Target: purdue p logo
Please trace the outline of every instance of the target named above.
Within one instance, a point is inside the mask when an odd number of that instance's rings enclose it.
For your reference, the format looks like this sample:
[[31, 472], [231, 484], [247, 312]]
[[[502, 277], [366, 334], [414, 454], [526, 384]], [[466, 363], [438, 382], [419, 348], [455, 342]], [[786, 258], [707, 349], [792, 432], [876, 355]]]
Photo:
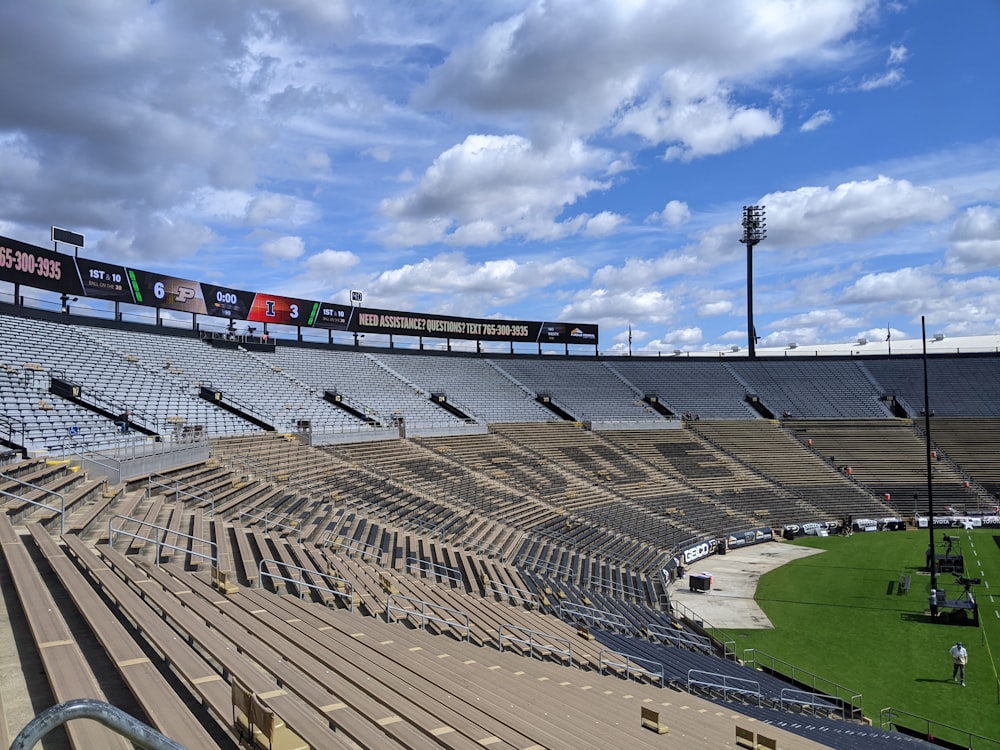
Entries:
[[176, 302], [182, 304], [196, 297], [196, 291], [194, 288], [183, 286], [178, 286], [175, 295]]

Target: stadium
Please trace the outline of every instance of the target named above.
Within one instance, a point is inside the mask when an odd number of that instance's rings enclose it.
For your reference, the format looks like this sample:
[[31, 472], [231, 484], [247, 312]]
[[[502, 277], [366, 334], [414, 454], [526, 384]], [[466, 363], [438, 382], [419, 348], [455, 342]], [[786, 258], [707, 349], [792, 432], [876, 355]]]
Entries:
[[[696, 572], [745, 554], [861, 532], [866, 539], [926, 538], [926, 525], [985, 532], [997, 528], [1000, 479], [994, 437], [1000, 427], [1000, 377], [996, 349], [972, 351], [932, 338], [930, 354], [856, 344], [846, 352], [723, 352], [713, 356], [601, 356], [596, 326], [574, 323], [481, 321], [273, 298], [104, 264], [4, 239], [12, 257], [34, 259], [2, 268], [2, 466], [5, 635], [3, 746], [52, 707], [92, 699], [56, 731], [45, 747], [552, 747], [924, 747], [953, 728], [948, 717], [900, 710], [887, 718], [834, 675], [747, 661], [721, 625], [697, 600], [719, 602], [717, 581]], [[953, 599], [941, 599], [942, 637], [988, 640]], [[925, 619], [928, 584], [901, 574], [893, 603], [907, 590], [914, 618]], [[960, 747], [996, 747], [996, 740], [970, 728]]]

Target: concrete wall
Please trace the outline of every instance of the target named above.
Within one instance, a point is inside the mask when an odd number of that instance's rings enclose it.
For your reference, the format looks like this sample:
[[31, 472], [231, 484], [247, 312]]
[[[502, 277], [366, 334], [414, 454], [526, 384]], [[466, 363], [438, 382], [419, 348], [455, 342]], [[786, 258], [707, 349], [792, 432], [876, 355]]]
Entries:
[[316, 447], [324, 445], [391, 440], [399, 438], [447, 436], [477, 434], [487, 434], [488, 428], [483, 424], [424, 424], [404, 422], [396, 426], [359, 431], [339, 432], [304, 431], [293, 433], [305, 444]]
[[584, 428], [593, 431], [620, 430], [652, 430], [679, 429], [683, 427], [683, 422], [679, 419], [665, 419], [661, 420], [621, 421], [590, 421], [584, 422]]
[[143, 455], [125, 459], [115, 459], [102, 455], [92, 457], [86, 456], [81, 457], [82, 468], [90, 476], [104, 476], [114, 484], [157, 473], [161, 473], [187, 464], [205, 461], [209, 458], [209, 449], [208, 442], [203, 440], [196, 443], [182, 445], [172, 444], [162, 444], [164, 448]]

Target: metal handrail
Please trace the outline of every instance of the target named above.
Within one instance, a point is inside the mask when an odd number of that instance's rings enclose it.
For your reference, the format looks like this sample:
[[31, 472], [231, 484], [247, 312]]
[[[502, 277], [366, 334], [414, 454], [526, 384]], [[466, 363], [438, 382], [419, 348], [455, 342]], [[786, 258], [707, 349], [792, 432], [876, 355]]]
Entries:
[[330, 532], [322, 543], [322, 546], [344, 549], [350, 554], [352, 552], [360, 552], [362, 561], [369, 555], [373, 556], [377, 565], [381, 566], [383, 553], [380, 547], [366, 543], [354, 540], [344, 541], [337, 541], [343, 538], [341, 535]]
[[645, 595], [641, 590], [630, 584], [627, 585], [617, 579], [608, 581], [601, 576], [592, 575], [588, 583], [589, 586], [599, 590], [608, 590], [613, 595], [617, 593], [623, 596], [630, 597], [637, 599], [643, 599]]
[[[500, 651], [504, 651], [504, 642], [518, 643], [527, 646], [529, 650], [529, 657], [533, 657], [535, 648], [568, 657], [570, 665], [573, 665], [572, 643], [567, 639], [507, 623], [502, 623], [498, 629], [498, 647]], [[526, 634], [527, 639], [513, 635], [504, 635], [505, 629]], [[566, 645], [565, 649], [558, 649], [552, 642], [558, 642]], [[549, 643], [536, 640], [536, 636], [548, 639]]]
[[535, 594], [527, 590], [499, 582], [492, 579], [487, 579], [485, 586], [486, 593], [494, 593], [508, 598], [508, 603], [512, 600], [526, 603], [532, 606], [537, 606], [537, 598]]
[[537, 556], [518, 556], [515, 563], [518, 567], [529, 568], [539, 572], [553, 575], [557, 577], [563, 577], [570, 580], [576, 576], [577, 572], [568, 566], [557, 565], [543, 560]]
[[0, 494], [38, 506], [54, 512], [58, 512], [60, 516], [60, 534], [64, 534], [65, 522], [65, 496], [61, 493], [21, 480], [6, 474], [0, 474], [0, 479], [16, 482], [19, 485], [40, 491], [47, 495], [53, 495], [59, 498], [61, 504], [59, 508], [34, 500], [1, 490]]
[[431, 573], [437, 578], [443, 578], [461, 584], [464, 582], [460, 568], [449, 567], [423, 558], [411, 556], [407, 558], [405, 565], [405, 572], [410, 575], [412, 566], [416, 566], [421, 574]]
[[271, 481], [273, 473], [271, 469], [257, 466], [251, 463], [249, 459], [242, 458], [237, 456], [226, 456], [221, 459], [226, 462], [232, 469], [241, 464], [245, 469], [249, 478], [253, 478], [254, 475], [259, 474], [263, 476], [266, 481]]
[[[635, 674], [643, 675], [659, 681], [660, 686], [664, 686], [664, 667], [662, 663], [645, 658], [604, 649], [599, 653], [599, 670], [602, 675], [606, 667], [613, 667], [624, 669], [626, 679]], [[606, 657], [606, 653], [624, 657], [626, 662], [615, 662]], [[658, 668], [650, 669], [640, 666], [634, 666], [638, 663], [644, 663]]]
[[700, 626], [707, 631], [711, 630], [720, 635], [708, 634], [711, 639], [721, 647], [723, 657], [732, 660], [736, 660], [736, 641], [723, 630], [714, 626], [698, 614], [675, 599], [673, 599], [670, 604], [678, 613], [682, 618], [690, 620], [692, 622], [701, 622]]
[[242, 400], [234, 396], [232, 391], [228, 391], [221, 388], [215, 389], [213, 385], [212, 380], [203, 380], [200, 384], [202, 388], [214, 389], [218, 391], [224, 398], [225, 402], [238, 408], [242, 411], [252, 416], [260, 421], [273, 426], [277, 419], [278, 415], [273, 413], [267, 413], [260, 410], [253, 405]]
[[[445, 606], [399, 594], [389, 594], [387, 601], [386, 616], [387, 622], [393, 623], [392, 612], [401, 613], [405, 616], [416, 615], [420, 620], [420, 628], [425, 630], [427, 621], [435, 622], [461, 630], [465, 632], [464, 640], [469, 641], [471, 634], [471, 622], [469, 614]], [[428, 613], [428, 609], [435, 611], [439, 611], [464, 618], [464, 624], [444, 617], [439, 617]], [[402, 601], [420, 605], [420, 611], [394, 605], [393, 601]]]
[[297, 540], [301, 544], [302, 532], [301, 527], [293, 524], [285, 524], [275, 521], [270, 521], [270, 517], [275, 516], [283, 518], [289, 518], [284, 514], [280, 514], [270, 511], [266, 511], [261, 515], [256, 515], [249, 511], [245, 511], [240, 514], [239, 519], [241, 524], [244, 518], [249, 518], [254, 521], [264, 521], [264, 533], [268, 533], [270, 523], [270, 528], [278, 528], [296, 532]]
[[[980, 735], [909, 712], [891, 707], [887, 707], [880, 710], [880, 728], [891, 731], [897, 723], [896, 719], [899, 715], [918, 720], [924, 727], [924, 736], [929, 737], [933, 735], [940, 738], [943, 733], [939, 730], [944, 729], [952, 733], [956, 740], [961, 737], [965, 737], [960, 746], [976, 750], [983, 748], [1000, 748], [1000, 740]], [[911, 732], [916, 730], [910, 728]]]
[[[155, 564], [159, 567], [161, 551], [165, 548], [211, 561], [217, 569], [219, 564], [218, 546], [216, 542], [158, 525], [139, 519], [123, 515], [115, 515], [110, 518], [108, 524], [108, 532], [109, 544], [113, 545], [116, 539], [116, 534], [156, 544]], [[164, 542], [167, 534], [171, 534], [208, 545], [214, 551], [214, 555], [208, 555]], [[120, 519], [138, 524], [140, 528], [147, 527], [164, 533], [162, 535], [155, 538], [144, 536], [138, 533], [114, 528], [114, 519]]]
[[[721, 689], [724, 699], [728, 700], [730, 693], [755, 697], [759, 707], [762, 696], [759, 682], [752, 680], [701, 670], [692, 669], [688, 671], [687, 679], [688, 693], [695, 686], [711, 689]], [[698, 679], [695, 675], [702, 676]]]
[[[116, 462], [112, 463], [113, 459], [99, 460], [108, 458], [101, 453], [83, 453], [80, 447], [76, 447], [69, 453], [80, 461], [82, 466], [85, 461], [90, 462], [103, 469], [112, 477], [116, 477], [115, 485], [121, 481], [121, 471], [120, 462]], [[100, 455], [100, 458], [95, 457]]]
[[[848, 706], [851, 718], [859, 719], [863, 714], [863, 697], [861, 693], [836, 683], [758, 650], [759, 649], [744, 649], [743, 661], [746, 666], [767, 671], [784, 677], [797, 684], [810, 686], [817, 693], [824, 694], [840, 704], [843, 707], [845, 718], [848, 714]], [[821, 685], [832, 689], [820, 690]]]
[[[347, 599], [349, 610], [354, 612], [354, 585], [351, 581], [316, 570], [304, 568], [273, 559], [262, 559], [258, 566], [258, 583], [265, 577], [290, 583], [297, 584], [299, 599], [303, 599], [303, 589], [307, 588], [324, 592]], [[304, 580], [304, 576], [307, 572], [345, 585], [346, 592], [318, 585]], [[269, 572], [264, 569], [264, 564], [271, 564], [299, 571], [299, 578], [295, 579]]]
[[[208, 500], [210, 507], [210, 517], [214, 519], [215, 511], [215, 500], [214, 493], [208, 490], [204, 490], [196, 485], [179, 480], [170, 478], [160, 474], [150, 474], [147, 479], [147, 486], [146, 495], [147, 499], [152, 497], [152, 489], [154, 485], [163, 488], [173, 490], [175, 502], [179, 500], [181, 495], [186, 496], [200, 502]], [[204, 496], [181, 489], [181, 485], [199, 490]], [[157, 481], [162, 479], [166, 482]]]
[[779, 693], [780, 706], [781, 710], [787, 710], [789, 706], [811, 707], [814, 715], [817, 709], [824, 709], [837, 712], [843, 717], [844, 711], [842, 702], [833, 700], [827, 694], [800, 690], [789, 688], [783, 688]]
[[68, 701], [49, 707], [34, 717], [17, 735], [10, 746], [10, 750], [30, 750], [53, 730], [72, 720], [83, 718], [94, 720], [115, 731], [137, 746], [151, 750], [185, 750], [184, 747], [122, 710], [105, 702], [88, 698], [81, 698]]
[[[25, 441], [25, 424], [21, 419], [5, 414], [0, 414], [0, 434], [5, 434], [7, 442], [14, 445], [20, 445], [23, 449]], [[19, 432], [20, 440], [13, 439]]]
[[597, 624], [608, 625], [621, 630], [634, 631], [635, 627], [628, 619], [619, 614], [574, 602], [563, 601], [559, 602], [559, 619], [570, 619], [578, 617], [593, 625]]
[[708, 652], [712, 652], [712, 639], [694, 633], [680, 632], [673, 629], [658, 625], [654, 623], [646, 623], [645, 628], [647, 633], [654, 638], [669, 642], [676, 646], [690, 647], [701, 651]]
[[479, 554], [488, 557], [494, 556], [499, 558], [503, 556], [503, 547], [480, 541], [471, 541], [465, 540], [463, 543], [469, 548]]
[[155, 433], [159, 433], [159, 420], [155, 414], [151, 414], [135, 406], [107, 395], [98, 390], [94, 390], [72, 379], [67, 373], [62, 370], [53, 369], [49, 373], [50, 383], [53, 378], [59, 379], [79, 385], [82, 393], [86, 393], [87, 399], [81, 398], [85, 405], [95, 406], [114, 416], [117, 424], [118, 415], [127, 412], [132, 413], [129, 422], [143, 425], [147, 429], [151, 429]]

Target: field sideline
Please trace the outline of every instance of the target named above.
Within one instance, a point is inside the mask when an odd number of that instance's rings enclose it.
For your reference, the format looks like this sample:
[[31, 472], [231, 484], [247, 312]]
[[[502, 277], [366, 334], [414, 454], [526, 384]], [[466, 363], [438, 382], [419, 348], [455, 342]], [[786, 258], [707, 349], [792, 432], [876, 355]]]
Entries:
[[[947, 534], [960, 537], [966, 576], [982, 578], [982, 584], [973, 588], [980, 607], [980, 628], [931, 622], [927, 614], [930, 577], [923, 569], [929, 539], [926, 529], [903, 532], [858, 533], [850, 537], [805, 537], [788, 543], [823, 549], [824, 553], [796, 560], [762, 575], [755, 598], [774, 625], [774, 630], [731, 630], [741, 657], [744, 649], [754, 648], [863, 694], [865, 714], [878, 724], [880, 710], [889, 706], [1000, 741], [1000, 680], [997, 676], [1000, 656], [1000, 532], [947, 530]], [[966, 688], [952, 682], [949, 648], [960, 639], [970, 652]], [[946, 590], [949, 598], [957, 598], [964, 591], [951, 573], [938, 575], [938, 587]], [[899, 595], [896, 585], [902, 573], [913, 577], [909, 594]], [[951, 738], [947, 731], [935, 731], [935, 736]], [[938, 529], [934, 536], [939, 542], [944, 532]]]

